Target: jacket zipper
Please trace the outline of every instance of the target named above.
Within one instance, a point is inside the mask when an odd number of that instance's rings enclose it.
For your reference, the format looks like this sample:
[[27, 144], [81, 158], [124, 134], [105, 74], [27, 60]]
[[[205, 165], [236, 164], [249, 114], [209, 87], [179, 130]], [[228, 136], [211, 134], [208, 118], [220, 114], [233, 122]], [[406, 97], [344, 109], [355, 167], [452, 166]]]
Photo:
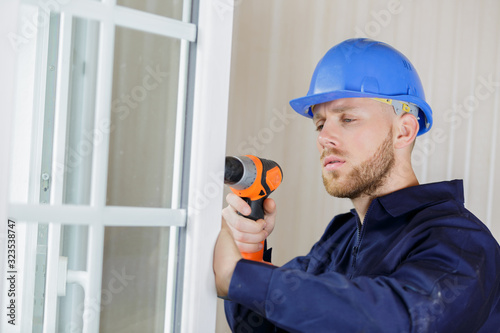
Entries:
[[371, 210], [372, 206], [372, 204], [371, 203], [364, 218], [363, 223], [360, 223], [359, 215], [355, 214], [357, 215], [357, 240], [356, 245], [353, 250], [352, 272], [350, 275], [351, 279], [353, 276], [355, 267], [356, 267], [357, 256], [359, 252], [362, 236], [362, 232], [364, 231], [364, 227], [367, 220], [367, 218]]

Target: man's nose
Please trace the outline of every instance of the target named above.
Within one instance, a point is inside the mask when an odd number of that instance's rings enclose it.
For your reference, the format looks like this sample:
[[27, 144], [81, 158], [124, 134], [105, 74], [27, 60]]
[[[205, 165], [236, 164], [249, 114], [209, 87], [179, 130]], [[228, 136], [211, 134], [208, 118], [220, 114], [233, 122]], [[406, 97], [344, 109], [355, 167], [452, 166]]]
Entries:
[[323, 148], [336, 147], [337, 147], [339, 143], [338, 138], [338, 132], [331, 123], [332, 122], [325, 122], [325, 123], [319, 133], [318, 138], [318, 142]]

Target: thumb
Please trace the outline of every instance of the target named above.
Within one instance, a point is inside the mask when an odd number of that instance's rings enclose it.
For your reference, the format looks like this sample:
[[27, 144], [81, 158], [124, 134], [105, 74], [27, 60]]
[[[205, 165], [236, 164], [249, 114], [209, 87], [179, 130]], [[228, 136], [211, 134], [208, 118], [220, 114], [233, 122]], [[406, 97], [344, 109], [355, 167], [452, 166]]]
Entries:
[[265, 230], [269, 236], [270, 233], [271, 234], [274, 229], [275, 223], [275, 219], [277, 211], [276, 208], [276, 204], [274, 200], [270, 198], [267, 198], [264, 202], [264, 207], [265, 215], [264, 219], [266, 223], [265, 226]]
[[266, 215], [275, 215], [276, 211], [276, 205], [275, 201], [271, 198], [267, 198], [264, 202], [263, 205]]

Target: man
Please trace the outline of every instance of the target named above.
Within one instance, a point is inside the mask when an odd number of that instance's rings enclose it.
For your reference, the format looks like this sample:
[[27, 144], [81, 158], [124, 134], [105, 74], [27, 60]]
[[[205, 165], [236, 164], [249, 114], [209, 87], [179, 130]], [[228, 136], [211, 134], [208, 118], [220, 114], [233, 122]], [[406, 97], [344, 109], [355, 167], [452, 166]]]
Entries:
[[214, 251], [214, 269], [218, 295], [226, 299], [226, 316], [234, 332], [500, 332], [500, 248], [488, 229], [464, 207], [462, 181], [453, 181], [420, 185], [411, 166], [411, 152], [417, 135], [426, 133], [432, 125], [432, 111], [427, 103], [418, 75], [408, 59], [389, 45], [366, 39], [354, 39], [345, 41], [330, 49], [317, 66], [307, 96], [290, 101], [292, 106], [298, 112], [312, 119], [318, 134], [317, 145], [320, 152], [324, 185], [330, 195], [351, 199], [355, 209], [333, 218], [322, 237], [305, 256], [296, 258], [281, 267], [241, 259], [240, 251], [249, 252], [258, 250], [259, 244], [273, 230], [276, 211], [275, 203], [270, 198], [265, 202], [266, 218], [255, 222], [237, 214], [248, 215], [250, 210], [244, 201], [234, 195], [227, 196], [228, 207], [223, 210], [222, 228]]

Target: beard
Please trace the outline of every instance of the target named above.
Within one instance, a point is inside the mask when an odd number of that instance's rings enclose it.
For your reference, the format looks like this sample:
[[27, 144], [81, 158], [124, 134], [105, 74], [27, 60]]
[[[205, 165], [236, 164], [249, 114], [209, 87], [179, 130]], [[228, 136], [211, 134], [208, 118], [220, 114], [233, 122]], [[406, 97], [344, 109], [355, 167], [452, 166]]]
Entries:
[[[356, 166], [346, 175], [344, 183], [339, 182], [340, 174], [337, 170], [329, 171], [323, 170], [322, 176], [324, 185], [327, 192], [334, 197], [354, 199], [362, 195], [372, 196], [384, 183], [395, 163], [394, 151], [392, 144], [392, 128], [387, 136], [372, 157]], [[321, 161], [325, 157], [331, 154], [342, 157], [342, 153], [334, 148], [330, 148], [324, 150], [321, 156]]]

